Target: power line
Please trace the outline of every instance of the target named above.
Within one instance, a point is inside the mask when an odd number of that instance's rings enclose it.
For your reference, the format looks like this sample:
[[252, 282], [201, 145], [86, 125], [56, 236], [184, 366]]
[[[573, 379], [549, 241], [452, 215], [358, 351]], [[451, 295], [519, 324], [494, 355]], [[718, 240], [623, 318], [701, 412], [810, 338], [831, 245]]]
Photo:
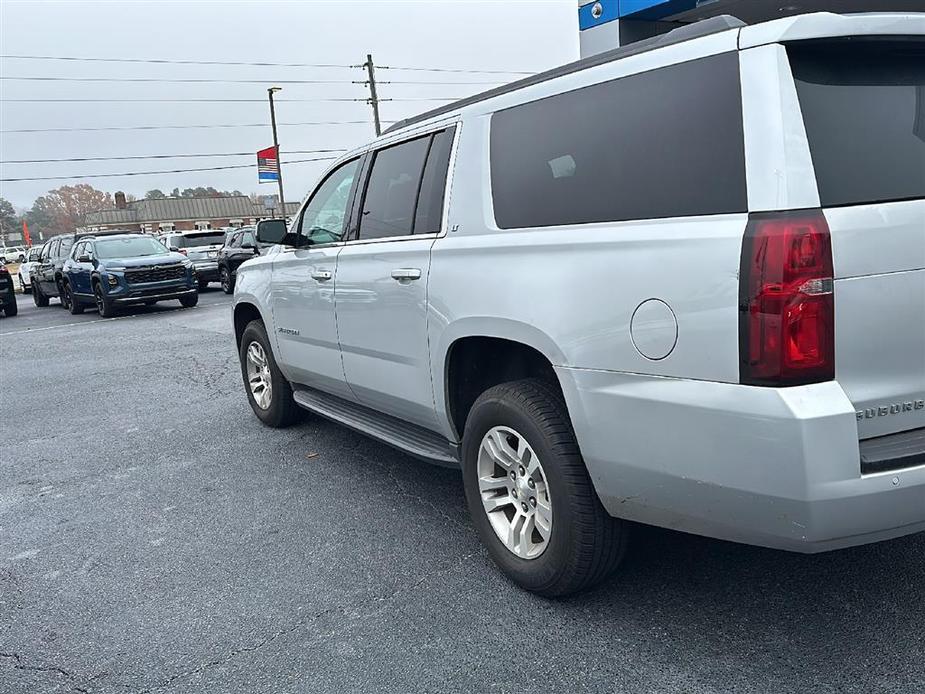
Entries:
[[[243, 165], [229, 165], [225, 166], [167, 170], [128, 172], [105, 174], [95, 174], [64, 176], [36, 177], [0, 178], [0, 182], [50, 181], [55, 180], [67, 180], [97, 178], [137, 176], [213, 171], [236, 169], [253, 168], [253, 163]], [[337, 158], [334, 156], [321, 157], [288, 161], [284, 162], [286, 165], [330, 160]]]
[[[259, 79], [203, 78], [158, 78], [136, 77], [74, 77], [52, 76], [0, 76], [0, 80], [56, 82], [91, 82], [114, 83], [181, 83], [202, 84], [221, 83], [244, 84], [261, 84], [318, 85], [349, 84], [364, 85], [366, 81], [358, 80], [333, 80]], [[386, 84], [451, 86], [456, 85], [497, 85], [498, 81], [438, 81], [416, 80], [394, 80], [380, 83]]]
[[[91, 157], [69, 158], [24, 160], [0, 160], [0, 165], [17, 164], [52, 163], [73, 162], [108, 161], [160, 159], [191, 158], [230, 157], [247, 156], [255, 156], [255, 152], [233, 152], [231, 153], [196, 153], [118, 156], [112, 157]], [[337, 153], [347, 151], [342, 149], [326, 149], [291, 151], [285, 152], [289, 154], [304, 154]]]
[[321, 63], [314, 64], [306, 63], [285, 63], [263, 62], [233, 61], [216, 61], [165, 59], [117, 58], [66, 56], [30, 55], [23, 55], [3, 54], [0, 58], [5, 59], [44, 60], [83, 62], [103, 62], [126, 63], [155, 64], [200, 65], [224, 65], [270, 67], [330, 68], [352, 68], [352, 65]]
[[[146, 99], [130, 98], [126, 99], [122, 98], [18, 98], [14, 99], [0, 99], [0, 103], [266, 103], [266, 99], [233, 99], [225, 98], [221, 99], [201, 98], [150, 98]], [[365, 103], [369, 99], [361, 98], [308, 98], [306, 99], [280, 99], [281, 102], [361, 102]], [[455, 101], [465, 97], [408, 97], [381, 99], [379, 101]]]
[[[346, 68], [351, 69], [361, 68], [361, 65], [354, 65], [323, 63], [302, 63], [192, 60], [127, 58], [33, 55], [5, 54], [0, 55], [0, 59], [45, 60], [80, 62], [104, 62], [150, 64], [199, 65], [277, 67], [320, 68]], [[376, 66], [380, 69], [411, 71], [474, 74], [531, 75], [537, 73], [525, 71], [506, 70], [418, 67], [388, 66]]]
[[[268, 127], [268, 123], [226, 124], [176, 125], [140, 126], [120, 126], [76, 128], [71, 127], [63, 128], [44, 128], [12, 129], [0, 130], [0, 134], [17, 133], [77, 132], [118, 131], [133, 131], [175, 129], [192, 129], [237, 128]], [[321, 121], [294, 123], [278, 123], [279, 126], [295, 127], [325, 125], [370, 125], [368, 120], [355, 120], [353, 121]], [[382, 121], [386, 123], [393, 123], [396, 121]]]

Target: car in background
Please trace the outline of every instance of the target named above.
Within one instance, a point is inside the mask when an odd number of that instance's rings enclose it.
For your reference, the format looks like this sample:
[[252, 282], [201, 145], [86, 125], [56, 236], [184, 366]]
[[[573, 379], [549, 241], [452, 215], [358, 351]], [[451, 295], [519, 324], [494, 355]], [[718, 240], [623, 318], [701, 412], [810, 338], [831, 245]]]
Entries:
[[95, 304], [100, 315], [104, 317], [112, 316], [119, 306], [134, 304], [152, 305], [156, 302], [177, 299], [186, 309], [198, 304], [198, 278], [194, 264], [180, 253], [169, 251], [153, 236], [136, 233], [124, 234], [82, 238], [77, 242], [65, 264], [62, 285], [62, 301], [73, 314], [80, 314], [89, 305]]
[[265, 247], [256, 240], [256, 226], [247, 226], [236, 230], [226, 238], [225, 244], [218, 253], [218, 261], [219, 277], [222, 289], [227, 294], [233, 294], [237, 269], [243, 262], [261, 254]]
[[158, 238], [168, 250], [185, 255], [194, 265], [198, 274], [198, 288], [201, 290], [206, 288], [210, 282], [219, 280], [219, 274], [217, 261], [218, 253], [224, 243], [226, 233], [221, 230], [192, 230], [190, 231], [174, 231], [161, 234]]
[[6, 317], [11, 317], [16, 315], [18, 311], [13, 281], [9, 271], [4, 264], [0, 264], [0, 309]]
[[76, 241], [88, 236], [117, 235], [121, 234], [134, 233], [126, 230], [109, 230], [98, 232], [78, 232], [56, 236], [47, 241], [42, 247], [35, 265], [30, 268], [33, 302], [38, 307], [47, 307], [51, 298], [57, 297], [61, 299], [61, 305], [66, 308], [65, 299], [62, 295], [63, 267]]
[[20, 263], [17, 274], [18, 283], [20, 288], [23, 293], [30, 293], [32, 288], [31, 273], [32, 269], [37, 265], [41, 252], [41, 246], [33, 246], [28, 249], [24, 261]]
[[26, 248], [22, 246], [15, 246], [13, 247], [0, 247], [0, 263], [4, 264], [9, 263], [24, 262], [26, 255]]

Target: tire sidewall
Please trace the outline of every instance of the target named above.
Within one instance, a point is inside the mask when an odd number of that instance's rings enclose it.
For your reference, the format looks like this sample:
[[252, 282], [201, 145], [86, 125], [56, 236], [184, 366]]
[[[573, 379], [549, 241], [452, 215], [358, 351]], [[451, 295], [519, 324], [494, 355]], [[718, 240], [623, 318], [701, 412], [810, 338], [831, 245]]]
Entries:
[[[479, 400], [470, 413], [466, 424], [462, 448], [462, 464], [465, 492], [472, 517], [481, 538], [493, 559], [519, 584], [527, 589], [540, 592], [556, 583], [570, 557], [570, 546], [575, 539], [573, 515], [566, 498], [568, 485], [557, 460], [558, 456], [540, 425], [505, 396], [492, 394]], [[478, 482], [477, 462], [479, 449], [484, 435], [494, 426], [506, 426], [512, 428], [526, 439], [540, 460], [549, 488], [553, 522], [552, 536], [546, 548], [538, 558], [522, 559], [509, 551], [497, 536], [483, 507]]]
[[[291, 387], [279, 369], [274, 356], [267, 333], [262, 323], [256, 320], [247, 325], [242, 335], [239, 351], [239, 358], [242, 377], [248, 401], [255, 415], [265, 424], [272, 427], [281, 427], [291, 423], [292, 419], [290, 408], [297, 407], [291, 400]], [[259, 342], [267, 358], [271, 377], [271, 386], [272, 390], [270, 407], [266, 409], [259, 407], [254, 398], [249, 384], [246, 363], [247, 348], [254, 342]]]

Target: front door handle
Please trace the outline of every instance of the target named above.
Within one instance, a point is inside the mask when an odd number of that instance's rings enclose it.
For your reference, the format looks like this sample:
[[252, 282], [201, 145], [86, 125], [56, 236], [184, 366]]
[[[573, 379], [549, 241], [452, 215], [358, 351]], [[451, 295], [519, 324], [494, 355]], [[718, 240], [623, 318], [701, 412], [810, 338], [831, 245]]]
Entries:
[[331, 280], [333, 276], [332, 271], [323, 270], [319, 271], [311, 271], [311, 277], [317, 281], [322, 282]]
[[400, 268], [392, 270], [391, 275], [392, 278], [398, 281], [410, 281], [420, 279], [422, 275], [420, 268]]

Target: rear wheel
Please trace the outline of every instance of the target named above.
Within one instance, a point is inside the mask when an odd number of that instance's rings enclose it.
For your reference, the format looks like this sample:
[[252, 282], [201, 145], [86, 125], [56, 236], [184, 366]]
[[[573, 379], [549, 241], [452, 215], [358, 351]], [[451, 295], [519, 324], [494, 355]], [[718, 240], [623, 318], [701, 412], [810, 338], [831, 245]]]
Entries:
[[229, 270], [226, 266], [222, 266], [220, 270], [220, 279], [222, 290], [227, 294], [232, 294], [234, 290], [234, 278]]
[[70, 298], [69, 294], [66, 290], [63, 280], [59, 279], [56, 284], [57, 284], [58, 295], [61, 306], [66, 309], [70, 310]]
[[289, 426], [302, 418], [304, 412], [294, 401], [291, 387], [276, 364], [263, 323], [256, 319], [247, 325], [242, 335], [239, 352], [242, 374], [247, 393], [248, 400], [256, 416], [267, 426], [278, 428]]
[[483, 393], [476, 401], [467, 418], [462, 446], [463, 481], [469, 509], [478, 533], [494, 561], [508, 577], [523, 588], [548, 597], [563, 596], [589, 588], [605, 579], [619, 564], [626, 546], [626, 523], [608, 515], [597, 496], [580, 453], [562, 396], [554, 387], [541, 380], [529, 379], [497, 385]]
[[13, 297], [12, 303], [9, 303], [4, 306], [3, 311], [4, 315], [9, 318], [17, 315], [18, 311], [18, 307], [15, 301], [15, 297]]
[[103, 291], [102, 286], [98, 283], [94, 283], [94, 295], [95, 301], [99, 315], [105, 318], [111, 317], [116, 313], [113, 305]]
[[42, 290], [40, 283], [34, 283], [32, 295], [35, 306], [40, 307], [47, 307], [49, 304], [49, 300]]
[[190, 308], [196, 306], [198, 303], [198, 293], [195, 293], [192, 295], [180, 298], [179, 300], [181, 304], [184, 308]]
[[62, 299], [63, 301], [66, 294], [67, 300], [67, 305], [69, 310], [72, 315], [78, 315], [84, 313], [84, 308], [79, 299], [73, 292], [69, 283], [65, 282], [63, 286], [64, 294], [62, 294]]
[[209, 279], [199, 278], [198, 281], [198, 289], [201, 291], [207, 288], [208, 288], [209, 283]]

